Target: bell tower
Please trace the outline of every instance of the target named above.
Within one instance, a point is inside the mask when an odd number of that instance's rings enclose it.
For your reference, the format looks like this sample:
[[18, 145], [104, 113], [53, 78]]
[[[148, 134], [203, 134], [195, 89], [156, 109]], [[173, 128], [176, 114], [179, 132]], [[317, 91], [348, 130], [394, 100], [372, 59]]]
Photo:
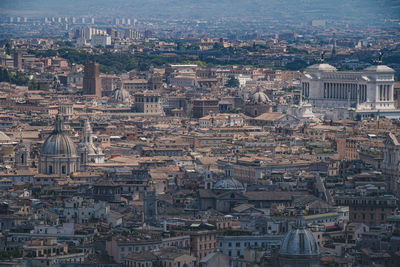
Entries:
[[22, 138], [21, 137], [19, 144], [16, 146], [15, 151], [15, 156], [14, 165], [15, 169], [20, 170], [26, 170], [29, 168], [30, 158], [29, 153], [30, 155], [30, 149], [29, 145], [24, 143]]

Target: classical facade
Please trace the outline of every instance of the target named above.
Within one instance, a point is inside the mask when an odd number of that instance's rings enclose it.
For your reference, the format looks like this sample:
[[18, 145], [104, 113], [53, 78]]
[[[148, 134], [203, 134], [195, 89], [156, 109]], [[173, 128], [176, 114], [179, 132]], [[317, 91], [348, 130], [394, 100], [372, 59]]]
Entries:
[[80, 159], [77, 153], [76, 147], [74, 143], [71, 139], [66, 133], [64, 129], [64, 124], [60, 116], [56, 116], [55, 127], [53, 131], [47, 138], [43, 144], [40, 151], [39, 162], [39, 174], [56, 174], [62, 177], [67, 176], [76, 171], [79, 170], [80, 164]]
[[306, 68], [301, 78], [302, 96], [304, 100], [312, 104], [313, 108], [326, 109], [352, 109], [354, 114], [361, 117], [375, 116], [400, 117], [400, 112], [395, 109], [395, 104], [393, 96], [394, 76], [395, 71], [384, 65], [373, 65], [360, 72], [343, 72], [339, 71], [334, 67], [328, 64], [316, 64]]
[[95, 146], [93, 143], [92, 129], [90, 123], [88, 119], [86, 119], [84, 123], [83, 131], [81, 140], [79, 144], [78, 145], [78, 151], [80, 158], [80, 170], [82, 171], [86, 171], [88, 167], [88, 164], [93, 163], [104, 163], [104, 155], [102, 152], [101, 148]]

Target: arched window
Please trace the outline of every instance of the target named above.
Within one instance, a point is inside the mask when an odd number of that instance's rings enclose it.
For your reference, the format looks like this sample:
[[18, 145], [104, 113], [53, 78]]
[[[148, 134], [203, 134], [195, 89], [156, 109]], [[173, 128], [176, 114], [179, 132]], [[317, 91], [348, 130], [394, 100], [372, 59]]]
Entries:
[[62, 167], [62, 174], [66, 174], [66, 167], [64, 164]]

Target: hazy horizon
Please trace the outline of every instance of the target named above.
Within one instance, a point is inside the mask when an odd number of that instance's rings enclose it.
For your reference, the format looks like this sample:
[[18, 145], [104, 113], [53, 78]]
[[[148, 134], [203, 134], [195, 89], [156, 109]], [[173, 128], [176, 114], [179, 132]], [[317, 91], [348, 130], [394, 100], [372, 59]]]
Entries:
[[146, 1], [138, 0], [118, 0], [112, 1], [100, 0], [96, 1], [78, 0], [61, 0], [57, 1], [45, 0], [2, 0], [0, 4], [0, 14], [7, 16], [25, 16], [32, 17], [55, 16], [91, 16], [99, 18], [117, 16], [122, 16], [136, 18], [185, 19], [191, 20], [196, 19], [206, 19], [227, 18], [233, 20], [269, 19], [285, 21], [309, 21], [315, 19], [326, 19], [350, 21], [357, 23], [366, 23], [366, 24], [388, 20], [400, 20], [400, 0], [391, 1], [387, 0], [337, 0], [333, 1], [313, 0], [273, 0], [269, 1], [253, 0], [221, 0], [217, 2], [209, 0], [189, 1], [179, 0], [150, 0]]

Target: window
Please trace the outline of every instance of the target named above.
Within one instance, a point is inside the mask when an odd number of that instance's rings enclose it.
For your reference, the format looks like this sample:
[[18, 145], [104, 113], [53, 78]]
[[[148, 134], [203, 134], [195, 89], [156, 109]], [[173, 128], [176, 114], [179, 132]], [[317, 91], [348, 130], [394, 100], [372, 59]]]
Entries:
[[66, 167], [64, 164], [62, 167], [62, 174], [66, 174]]
[[232, 243], [230, 241], [228, 244], [228, 247], [232, 247]]
[[51, 174], [53, 173], [53, 170], [52, 165], [49, 165], [48, 168], [48, 173]]
[[240, 247], [240, 242], [236, 242], [236, 247]]

